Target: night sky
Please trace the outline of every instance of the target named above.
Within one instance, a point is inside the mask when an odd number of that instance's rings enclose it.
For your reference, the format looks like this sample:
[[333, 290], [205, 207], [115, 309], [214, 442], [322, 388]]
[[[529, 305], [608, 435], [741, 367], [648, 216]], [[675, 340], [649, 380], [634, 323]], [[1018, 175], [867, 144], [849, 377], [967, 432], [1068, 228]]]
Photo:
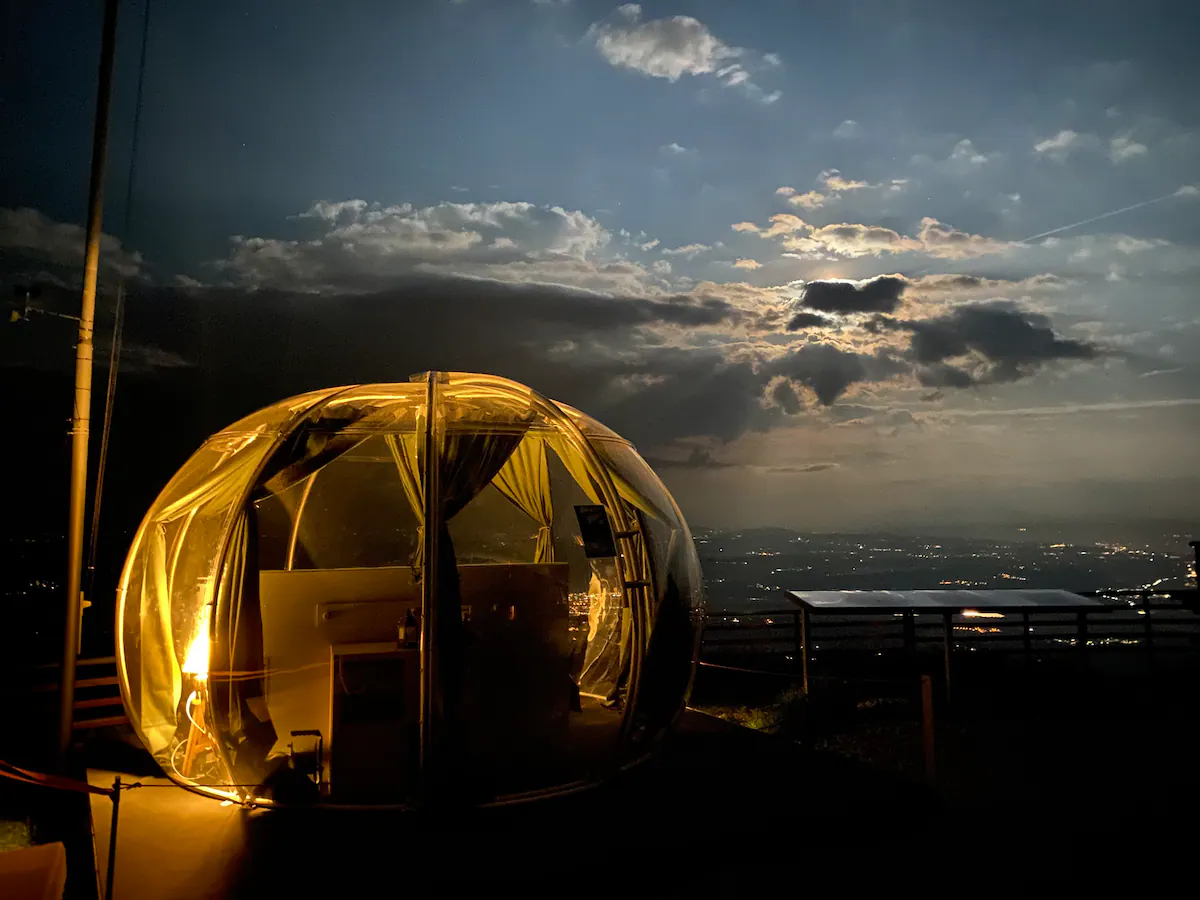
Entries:
[[[153, 466], [121, 471], [133, 496], [152, 495], [208, 432], [278, 397], [329, 384], [397, 380], [427, 368], [487, 371], [515, 378], [597, 415], [654, 460], [692, 522], [720, 526], [783, 525], [804, 529], [924, 529], [971, 523], [1191, 515], [1200, 486], [1194, 463], [1200, 417], [1200, 106], [1195, 4], [1158, 2], [654, 2], [620, 5], [573, 0], [152, 2], [139, 159], [128, 230], [124, 205], [144, 8], [121, 3], [102, 280], [100, 351], [118, 272], [130, 277], [131, 301], [115, 440], [134, 456], [159, 434]], [[6, 299], [15, 284], [40, 283], [42, 306], [67, 311], [77, 304], [102, 3], [46, 0], [6, 11], [0, 97], [0, 273]], [[49, 435], [69, 413], [70, 324], [37, 316], [0, 329], [0, 370], [7, 391]]]

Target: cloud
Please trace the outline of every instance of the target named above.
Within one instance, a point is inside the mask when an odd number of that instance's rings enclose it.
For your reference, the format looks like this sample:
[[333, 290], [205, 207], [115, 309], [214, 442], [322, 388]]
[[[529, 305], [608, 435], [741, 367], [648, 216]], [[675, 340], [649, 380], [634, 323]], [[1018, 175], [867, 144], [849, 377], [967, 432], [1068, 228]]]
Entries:
[[800, 231], [811, 230], [812, 226], [798, 217], [787, 213], [780, 213], [770, 217], [771, 226], [763, 229], [751, 222], [739, 222], [731, 226], [734, 231], [752, 233], [764, 238], [768, 238]]
[[676, 16], [645, 21], [641, 20], [642, 9], [638, 4], [628, 3], [618, 7], [610, 21], [592, 25], [586, 35], [611, 65], [674, 82], [685, 76], [711, 75], [727, 87], [740, 87], [752, 98], [769, 105], [779, 99], [779, 91], [768, 94], [752, 81], [749, 66], [757, 65], [756, 58], [770, 68], [778, 67], [778, 56], [759, 58], [744, 48], [730, 46], [713, 35], [705, 24], [690, 16]]
[[954, 387], [1011, 382], [1034, 374], [1047, 363], [1065, 360], [1093, 360], [1107, 352], [1095, 344], [1058, 336], [1047, 317], [1003, 301], [960, 305], [941, 316], [918, 320], [899, 320], [881, 316], [872, 321], [871, 328], [883, 331], [907, 331], [911, 337], [906, 357], [916, 364], [918, 380], [927, 387]]
[[1011, 293], [1024, 294], [1048, 291], [1061, 291], [1069, 285], [1065, 278], [1050, 273], [1044, 273], [1017, 280], [1007, 280], [967, 274], [930, 274], [910, 281], [910, 292], [925, 295], [940, 295], [953, 292], [956, 296], [975, 296], [983, 294], [994, 296]]
[[803, 255], [815, 255], [832, 254], [851, 258], [889, 253], [916, 252], [922, 249], [921, 242], [884, 227], [850, 223], [839, 223], [813, 229], [808, 235], [802, 237], [784, 238], [783, 245], [787, 251]]
[[1099, 139], [1093, 134], [1081, 134], [1069, 129], [1063, 129], [1056, 134], [1037, 143], [1034, 147], [1034, 153], [1062, 162], [1072, 153], [1083, 150], [1093, 150], [1098, 148], [1100, 144]]
[[666, 256], [676, 255], [683, 256], [686, 258], [691, 259], [700, 254], [712, 250], [711, 246], [699, 243], [692, 243], [671, 249], [665, 249], [660, 252]]
[[827, 189], [833, 192], [842, 192], [870, 188], [876, 186], [867, 182], [845, 179], [837, 169], [827, 169], [820, 174], [819, 179]]
[[397, 278], [418, 271], [444, 271], [510, 280], [543, 280], [602, 289], [608, 280], [628, 287], [629, 277], [640, 278], [634, 264], [602, 266], [594, 255], [608, 244], [612, 235], [594, 219], [577, 210], [519, 202], [443, 203], [421, 209], [408, 204], [388, 206], [359, 200], [317, 203], [296, 218], [313, 224], [319, 232], [306, 240], [239, 236], [232, 237], [230, 255], [218, 264], [219, 272], [246, 287], [270, 287], [316, 293], [375, 291]]
[[1174, 192], [1173, 196], [1180, 197], [1195, 197], [1200, 196], [1200, 186], [1194, 185], [1183, 185]]
[[810, 281], [804, 287], [800, 297], [801, 303], [808, 308], [828, 313], [844, 314], [855, 313], [891, 313], [898, 307], [909, 281], [901, 276], [885, 275], [858, 282], [846, 281]]
[[970, 139], [962, 139], [956, 145], [947, 160], [952, 163], [971, 168], [977, 168], [985, 164], [995, 157], [991, 155], [982, 153], [976, 149]]
[[834, 129], [832, 133], [835, 138], [846, 139], [857, 137], [861, 135], [861, 128], [856, 120], [848, 119], [842, 122]]
[[817, 327], [826, 327], [831, 324], [830, 320], [819, 314], [807, 311], [801, 311], [794, 314], [788, 321], [785, 329], [790, 332]]
[[1109, 145], [1109, 155], [1112, 162], [1118, 164], [1146, 154], [1148, 150], [1145, 144], [1135, 142], [1130, 134], [1123, 134], [1112, 138]]
[[762, 264], [753, 259], [745, 258], [739, 258], [732, 264], [736, 268], [750, 270], [755, 270], [761, 268]]
[[691, 154], [697, 152], [693, 149], [690, 149], [672, 141], [671, 143], [664, 145], [659, 148], [659, 152], [663, 155], [672, 156]]
[[805, 343], [760, 367], [761, 374], [774, 378], [781, 377], [809, 389], [821, 405], [828, 406], [834, 404], [854, 383], [886, 381], [907, 372], [910, 368], [905, 362], [885, 352], [865, 353], [843, 350], [830, 344], [818, 343]]
[[[225, 286], [159, 287], [147, 292], [126, 337], [146, 371], [189, 381], [205, 396], [236, 397], [241, 406], [262, 405], [322, 384], [399, 380], [421, 368], [497, 372], [587, 410], [629, 437], [651, 448], [693, 436], [721, 442], [788, 424], [807, 407], [829, 406], [875, 386], [913, 381], [964, 382], [951, 368], [969, 374], [971, 384], [1022, 376], [1051, 358], [1088, 358], [1087, 345], [1053, 335], [1045, 318], [1022, 314], [1033, 333], [1050, 332], [1050, 344], [1004, 339], [1005, 328], [947, 316], [911, 321], [878, 316], [866, 329], [824, 316], [822, 309], [888, 310], [907, 283], [892, 275], [851, 284], [811, 281], [797, 305], [794, 288], [703, 282], [683, 291], [645, 290], [652, 273], [628, 260], [599, 256], [606, 244], [586, 219], [557, 208], [518, 204], [445, 204], [419, 209], [348, 201], [316, 204], [295, 221], [316, 232], [306, 240], [256, 239], [275, 249], [271, 264], [238, 269], [233, 256], [222, 271], [233, 279]], [[958, 334], [967, 354], [928, 350], [940, 329]], [[809, 226], [785, 213], [774, 223], [783, 237]], [[9, 366], [11, 335], [0, 356]], [[427, 255], [414, 264], [418, 247]]]
[[[845, 179], [837, 169], [828, 169], [819, 174], [818, 181], [828, 193], [812, 190], [799, 194], [795, 188], [786, 186], [777, 189], [775, 194], [787, 197], [787, 202], [791, 205], [811, 210], [819, 208], [836, 199], [839, 194], [844, 192], [878, 187], [882, 186], [862, 181]], [[907, 180], [900, 179], [891, 181], [891, 186], [903, 185]]]
[[[36, 265], [62, 268], [70, 283], [82, 278], [86, 232], [82, 226], [57, 221], [32, 208], [0, 208], [0, 249]], [[117, 237], [103, 233], [100, 242], [100, 265], [105, 274], [135, 277], [142, 271], [143, 259], [139, 253], [126, 250]]]
[[636, 4], [625, 4], [617, 9], [618, 21], [592, 26], [589, 32], [602, 56], [613, 66], [632, 69], [651, 76], [676, 81], [684, 75], [714, 74], [724, 61], [736, 57], [737, 51], [716, 38], [705, 25], [692, 17], [680, 16], [640, 22], [641, 8]]
[[1010, 247], [1009, 243], [995, 240], [978, 235], [959, 231], [931, 217], [926, 217], [921, 220], [921, 228], [917, 236], [922, 243], [924, 252], [939, 258], [960, 259], [1002, 252]]
[[795, 194], [789, 197], [788, 202], [789, 204], [810, 210], [819, 208], [824, 205], [828, 198], [819, 192], [815, 191], [809, 191], [802, 194]]
[[792, 214], [776, 214], [771, 217], [770, 227], [762, 228], [750, 222], [735, 223], [732, 227], [735, 231], [754, 234], [763, 238], [782, 237], [781, 245], [788, 254], [802, 258], [820, 258], [829, 254], [842, 257], [853, 258], [890, 253], [921, 252], [937, 258], [960, 259], [998, 253], [1013, 248], [1013, 244], [958, 230], [931, 217], [924, 217], [917, 237], [903, 235], [890, 228], [854, 223], [837, 223], [816, 228]]

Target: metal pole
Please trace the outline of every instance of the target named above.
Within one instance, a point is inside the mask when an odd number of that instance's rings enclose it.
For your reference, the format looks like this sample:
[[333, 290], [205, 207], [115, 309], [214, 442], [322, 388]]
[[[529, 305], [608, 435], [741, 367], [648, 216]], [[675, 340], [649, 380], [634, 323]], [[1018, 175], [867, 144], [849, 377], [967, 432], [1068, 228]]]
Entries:
[[94, 316], [102, 224], [109, 112], [117, 20], [118, 0], [106, 0], [97, 89], [85, 255], [85, 266], [76, 354], [75, 383], [72, 435], [65, 616], [62, 654], [58, 754], [59, 769], [64, 768], [72, 738], [76, 665], [80, 642], [82, 604], [81, 590], [88, 445], [90, 422]]
[[112, 791], [112, 810], [108, 851], [105, 894], [103, 900], [111, 900], [113, 893], [115, 873], [117, 831], [118, 827], [119, 807], [121, 792], [121, 780], [119, 774], [114, 780]]
[[420, 703], [419, 796], [423, 806], [431, 801], [431, 780], [442, 776], [435, 757], [440, 737], [442, 704], [437, 635], [438, 621], [438, 541], [440, 485], [440, 431], [437, 427], [437, 372], [431, 371], [427, 375], [426, 414], [423, 439], [423, 479], [424, 487], [423, 510], [422, 611], [420, 638]]

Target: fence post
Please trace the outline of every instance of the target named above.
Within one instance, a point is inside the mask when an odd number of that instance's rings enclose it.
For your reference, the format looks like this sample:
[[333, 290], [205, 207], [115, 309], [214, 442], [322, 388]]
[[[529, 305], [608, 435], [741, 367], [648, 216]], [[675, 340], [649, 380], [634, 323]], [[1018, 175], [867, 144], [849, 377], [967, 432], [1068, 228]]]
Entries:
[[121, 792], [121, 780], [119, 775], [115, 777], [112, 789], [112, 809], [107, 864], [105, 896], [102, 900], [111, 900], [113, 893], [117, 844], [117, 838], [119, 807]]
[[1087, 613], [1082, 611], [1077, 613], [1077, 643], [1080, 649], [1080, 658], [1082, 663], [1086, 665], [1087, 654], [1088, 634]]
[[943, 620], [944, 662], [945, 696], [948, 706], [951, 699], [951, 664], [953, 648], [953, 619], [951, 613], [944, 613]]
[[936, 764], [932, 680], [929, 675], [921, 675], [921, 696], [925, 774], [927, 780], [931, 785], [936, 784]]
[[1144, 630], [1144, 641], [1147, 653], [1147, 661], [1149, 668], [1153, 669], [1154, 653], [1154, 637], [1152, 627], [1151, 598], [1149, 594], [1144, 594], [1142, 600], [1142, 608], [1144, 620], [1143, 626]]

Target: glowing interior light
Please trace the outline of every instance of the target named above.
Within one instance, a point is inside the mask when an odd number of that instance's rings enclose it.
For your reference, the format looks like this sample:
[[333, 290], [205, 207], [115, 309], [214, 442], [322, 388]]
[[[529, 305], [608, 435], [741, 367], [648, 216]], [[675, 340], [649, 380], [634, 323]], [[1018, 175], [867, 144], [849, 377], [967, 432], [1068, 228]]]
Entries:
[[192, 675], [202, 681], [206, 679], [209, 671], [210, 646], [209, 631], [209, 615], [210, 607], [206, 605], [202, 609], [201, 613], [197, 620], [197, 630], [188, 650], [182, 669], [183, 673]]
[[1004, 618], [1004, 614], [997, 612], [992, 612], [980, 611], [972, 609], [966, 609], [961, 612], [962, 617], [979, 618]]

